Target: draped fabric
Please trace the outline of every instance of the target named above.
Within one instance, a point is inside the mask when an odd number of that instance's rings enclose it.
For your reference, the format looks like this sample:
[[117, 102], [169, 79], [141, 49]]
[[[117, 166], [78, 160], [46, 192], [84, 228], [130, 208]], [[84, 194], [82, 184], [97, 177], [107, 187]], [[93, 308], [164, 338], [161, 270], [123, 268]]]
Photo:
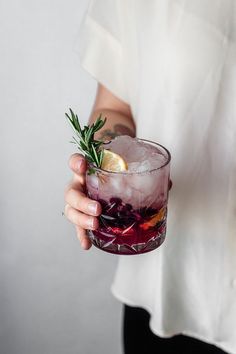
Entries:
[[154, 333], [163, 336], [171, 336], [178, 333], [183, 333], [216, 345], [228, 352], [236, 354], [236, 43], [236, 0], [93, 0], [84, 20], [79, 40], [82, 65], [100, 82], [121, 99], [130, 104], [137, 126], [137, 136], [156, 141], [166, 146], [172, 154], [171, 173], [173, 185], [170, 195], [168, 214], [168, 228], [166, 242], [158, 249], [145, 255], [120, 257], [112, 288], [113, 295], [125, 303], [147, 309], [151, 315], [150, 327]]

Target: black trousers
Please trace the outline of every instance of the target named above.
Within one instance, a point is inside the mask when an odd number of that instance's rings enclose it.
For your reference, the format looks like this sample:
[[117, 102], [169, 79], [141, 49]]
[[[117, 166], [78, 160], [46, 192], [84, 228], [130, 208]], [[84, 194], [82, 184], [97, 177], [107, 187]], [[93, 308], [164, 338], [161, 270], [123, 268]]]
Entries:
[[206, 343], [188, 336], [181, 335], [177, 335], [170, 338], [161, 338], [155, 335], [149, 328], [149, 322], [150, 316], [148, 312], [143, 309], [135, 307], [130, 307], [126, 305], [124, 306], [123, 329], [123, 338], [124, 354], [227, 354], [215, 346]]

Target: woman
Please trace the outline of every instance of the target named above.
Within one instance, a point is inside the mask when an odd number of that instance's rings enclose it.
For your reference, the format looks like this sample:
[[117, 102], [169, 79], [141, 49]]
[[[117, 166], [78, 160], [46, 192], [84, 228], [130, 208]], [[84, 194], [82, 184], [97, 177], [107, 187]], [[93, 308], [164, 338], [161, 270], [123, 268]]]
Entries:
[[[83, 26], [81, 37], [84, 43], [81, 49], [82, 64], [98, 81], [98, 89], [90, 123], [101, 113], [108, 118], [99, 138], [112, 138], [116, 135], [129, 134], [156, 141], [166, 146], [172, 153], [171, 174], [174, 185], [170, 194], [168, 220], [168, 234], [164, 245], [156, 251], [136, 257], [120, 257], [118, 268], [112, 287], [113, 294], [125, 304], [124, 331], [124, 341], [125, 353], [197, 353], [201, 351], [207, 353], [236, 353], [236, 212], [236, 164], [234, 156], [236, 144], [236, 69], [235, 24], [236, 6], [233, 0], [211, 0], [207, 2], [196, 0], [94, 0], [91, 4]], [[65, 214], [76, 226], [77, 234], [83, 248], [89, 249], [91, 244], [86, 235], [86, 229], [96, 229], [98, 225], [97, 217], [101, 211], [99, 203], [88, 199], [84, 193], [84, 175], [87, 165], [81, 155], [75, 154], [70, 158], [70, 166], [74, 172], [74, 181], [67, 187]]]

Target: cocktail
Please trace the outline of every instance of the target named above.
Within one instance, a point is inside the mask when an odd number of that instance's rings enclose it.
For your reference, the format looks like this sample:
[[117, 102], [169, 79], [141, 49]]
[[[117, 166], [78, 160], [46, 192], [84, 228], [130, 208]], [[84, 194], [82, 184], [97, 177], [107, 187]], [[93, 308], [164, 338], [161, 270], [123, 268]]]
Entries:
[[87, 173], [86, 184], [89, 197], [100, 202], [102, 206], [102, 213], [99, 218], [99, 228], [96, 230], [89, 230], [88, 234], [93, 244], [105, 251], [118, 254], [135, 254], [148, 252], [158, 247], [163, 243], [166, 233], [167, 202], [168, 198], [170, 165], [170, 153], [162, 146], [152, 142], [139, 139], [134, 139], [127, 136], [121, 136], [116, 138], [110, 143], [105, 145], [105, 149], [121, 155], [128, 165], [127, 171], [115, 172], [108, 171], [89, 165], [94, 169], [94, 173]]
[[146, 140], [124, 136], [118, 136], [109, 143], [99, 144], [99, 150], [103, 154], [98, 156], [98, 161], [100, 158], [101, 164], [98, 168], [92, 159], [88, 158], [88, 168], [86, 176], [86, 183], [88, 196], [92, 199], [99, 201], [102, 207], [102, 212], [99, 218], [99, 226], [97, 230], [88, 230], [88, 235], [94, 245], [104, 251], [116, 254], [130, 255], [144, 253], [154, 250], [162, 244], [165, 238], [166, 232], [167, 208], [168, 195], [170, 179], [170, 154], [167, 149], [159, 144]]

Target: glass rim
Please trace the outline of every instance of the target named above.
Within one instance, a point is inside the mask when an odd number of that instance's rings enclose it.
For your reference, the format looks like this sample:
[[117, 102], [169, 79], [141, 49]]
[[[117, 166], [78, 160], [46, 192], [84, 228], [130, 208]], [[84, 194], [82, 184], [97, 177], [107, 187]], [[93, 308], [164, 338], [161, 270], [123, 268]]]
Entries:
[[[144, 142], [153, 144], [160, 147], [166, 152], [167, 156], [167, 160], [160, 166], [159, 167], [144, 171], [133, 172], [119, 171], [112, 171], [106, 170], [96, 166], [89, 162], [88, 163], [89, 166], [96, 171], [100, 172], [101, 173], [116, 175], [139, 175], [152, 173], [152, 172], [163, 169], [166, 166], [170, 163], [171, 159], [171, 155], [167, 148], [166, 148], [162, 145], [156, 142], [154, 142], [150, 140], [138, 138], [135, 138], [139, 141], [143, 141]], [[110, 142], [111, 141], [107, 142], [104, 144], [109, 144]]]

